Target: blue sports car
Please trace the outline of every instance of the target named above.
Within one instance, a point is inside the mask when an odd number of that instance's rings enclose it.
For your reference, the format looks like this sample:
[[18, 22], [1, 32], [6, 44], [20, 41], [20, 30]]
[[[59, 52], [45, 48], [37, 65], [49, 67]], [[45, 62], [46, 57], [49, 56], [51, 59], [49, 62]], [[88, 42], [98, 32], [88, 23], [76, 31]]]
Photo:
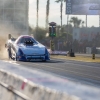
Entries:
[[22, 35], [20, 36], [16, 39], [12, 38], [7, 41], [6, 46], [8, 49], [8, 54], [9, 58], [17, 61], [29, 61], [40, 60], [45, 61], [50, 60], [49, 52], [48, 51], [45, 46], [41, 44], [37, 41], [31, 36], [27, 35]]

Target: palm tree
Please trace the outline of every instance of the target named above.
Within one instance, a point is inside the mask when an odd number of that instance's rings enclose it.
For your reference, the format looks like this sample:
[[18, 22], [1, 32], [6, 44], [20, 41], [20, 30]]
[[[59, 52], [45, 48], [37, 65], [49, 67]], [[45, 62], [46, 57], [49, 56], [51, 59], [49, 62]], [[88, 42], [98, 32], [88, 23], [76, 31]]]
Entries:
[[61, 7], [61, 12], [60, 10], [61, 13], [61, 17], [60, 15], [61, 21], [61, 31], [62, 29], [62, 12], [63, 8], [62, 10], [63, 6], [63, 2], [66, 2], [66, 0], [56, 0], [55, 2], [59, 3], [60, 2], [61, 2], [60, 9]]
[[75, 27], [79, 27], [82, 21], [83, 20], [78, 19], [80, 20], [77, 20], [77, 26]]
[[74, 25], [74, 27], [79, 27], [82, 21], [83, 20], [81, 20], [76, 17], [71, 17], [71, 19], [72, 20], [68, 21]]
[[50, 0], [47, 0], [46, 9], [46, 29], [47, 29], [49, 21], [49, 12], [50, 6], [49, 8], [50, 4]]
[[37, 12], [37, 19], [36, 26], [38, 29], [38, 17], [40, 16], [38, 16], [39, 4], [39, 0], [37, 0], [36, 4], [37, 6], [37, 10], [36, 8]]
[[86, 22], [82, 21], [82, 27], [84, 27], [84, 23]]
[[68, 21], [72, 24], [73, 24], [74, 27], [76, 27], [77, 18], [75, 17], [71, 17], [70, 21]]
[[37, 18], [36, 23], [36, 31], [34, 35], [35, 37], [38, 32], [38, 21], [39, 17], [38, 13], [39, 9], [39, 0], [36, 0], [36, 6], [37, 4], [36, 9], [36, 13], [37, 11], [36, 18]]

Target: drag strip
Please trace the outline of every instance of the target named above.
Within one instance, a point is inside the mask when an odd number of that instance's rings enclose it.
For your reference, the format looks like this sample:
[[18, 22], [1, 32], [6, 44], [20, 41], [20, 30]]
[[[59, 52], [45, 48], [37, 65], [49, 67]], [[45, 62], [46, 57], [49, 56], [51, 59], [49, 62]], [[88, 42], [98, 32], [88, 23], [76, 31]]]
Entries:
[[17, 62], [17, 64], [23, 65], [23, 66], [33, 70], [34, 68], [49, 72], [49, 73], [53, 73], [61, 76], [66, 78], [70, 78], [76, 81], [83, 82], [81, 83], [86, 83], [96, 85], [98, 85], [99, 87], [100, 83], [100, 64], [98, 63], [92, 63], [75, 61], [68, 60], [56, 59], [51, 59], [51, 61], [45, 62]]
[[[93, 80], [93, 82], [91, 82], [91, 74], [88, 74], [86, 72], [86, 76], [75, 67], [82, 64], [78, 64], [75, 60], [75, 66], [73, 66], [73, 61], [67, 60], [68, 61], [57, 59], [52, 59], [51, 61], [45, 62], [20, 62], [5, 60], [0, 60], [0, 67], [1, 73], [6, 71], [7, 73], [12, 74], [15, 76], [21, 77], [22, 78], [26, 78], [23, 81], [21, 86], [22, 86], [24, 81], [29, 83], [32, 82], [32, 83], [37, 85], [40, 86], [42, 85], [43, 87], [55, 90], [61, 93], [66, 93], [70, 95], [74, 95], [82, 99], [83, 100], [100, 100], [100, 84], [98, 84], [97, 85], [96, 80]], [[12, 77], [8, 77], [7, 79], [4, 78], [4, 82], [6, 79], [11, 80], [13, 79]], [[69, 65], [74, 67], [76, 69], [70, 68], [72, 69], [68, 68]], [[96, 76], [95, 74], [94, 78], [97, 79], [98, 79], [98, 75]], [[84, 70], [81, 68], [85, 66], [81, 66], [80, 68], [84, 71]], [[93, 66], [91, 67], [89, 66], [88, 68], [93, 68]], [[95, 67], [98, 68], [99, 71], [99, 67]], [[3, 75], [6, 77], [4, 73]], [[16, 85], [19, 87], [21, 87], [17, 85], [19, 84]], [[88, 81], [86, 81], [87, 78]], [[71, 63], [72, 65], [70, 65]], [[1, 74], [0, 76], [2, 76]], [[89, 77], [87, 76], [89, 75]], [[85, 80], [83, 80], [84, 78]], [[99, 83], [99, 81], [97, 82]], [[2, 80], [2, 77], [1, 78]], [[15, 77], [14, 79], [15, 80]], [[93, 84], [90, 84], [91, 83]]]

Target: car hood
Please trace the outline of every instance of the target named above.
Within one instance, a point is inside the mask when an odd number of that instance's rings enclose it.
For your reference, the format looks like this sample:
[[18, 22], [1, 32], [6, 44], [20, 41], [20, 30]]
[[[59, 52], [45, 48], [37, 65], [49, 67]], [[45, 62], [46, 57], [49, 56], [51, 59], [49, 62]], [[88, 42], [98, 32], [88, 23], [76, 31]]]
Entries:
[[25, 55], [44, 55], [45, 53], [45, 46], [44, 46], [41, 44], [35, 44], [31, 46], [27, 46], [23, 44], [20, 44], [19, 47]]

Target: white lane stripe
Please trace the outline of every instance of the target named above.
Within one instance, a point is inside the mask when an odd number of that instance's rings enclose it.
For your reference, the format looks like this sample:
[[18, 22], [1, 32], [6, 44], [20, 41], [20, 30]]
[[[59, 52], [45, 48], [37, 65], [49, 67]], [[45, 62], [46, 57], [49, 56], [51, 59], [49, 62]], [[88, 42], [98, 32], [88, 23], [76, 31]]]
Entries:
[[17, 61], [9, 61], [3, 60], [3, 62], [9, 63], [17, 65], [21, 65], [15, 62]]
[[[70, 62], [64, 62], [67, 64], [77, 65], [82, 66], [96, 68], [92, 65], [87, 65], [79, 64], [78, 62], [78, 64]], [[66, 61], [71, 59], [58, 58], [54, 58], [53, 56], [53, 59], [56, 59], [61, 60], [59, 59], [63, 60], [67, 60]], [[73, 61], [82, 61], [84, 64], [85, 62], [85, 61], [79, 60], [74, 60], [73, 58]], [[94, 62], [89, 62], [90, 63], [96, 63]], [[100, 69], [99, 67], [95, 67], [99, 69]], [[86, 63], [88, 62], [88, 61], [87, 60]]]
[[[55, 69], [64, 71], [68, 72], [68, 71], [75, 74], [81, 75], [85, 76], [83, 75], [93, 77], [100, 79], [100, 77], [96, 76], [93, 76], [88, 74], [84, 74], [79, 72], [68, 70], [60, 68], [56, 68], [54, 67], [41, 64], [42, 65], [34, 63], [34, 65], [38, 65], [44, 67]], [[28, 65], [30, 65], [29, 63]]]

